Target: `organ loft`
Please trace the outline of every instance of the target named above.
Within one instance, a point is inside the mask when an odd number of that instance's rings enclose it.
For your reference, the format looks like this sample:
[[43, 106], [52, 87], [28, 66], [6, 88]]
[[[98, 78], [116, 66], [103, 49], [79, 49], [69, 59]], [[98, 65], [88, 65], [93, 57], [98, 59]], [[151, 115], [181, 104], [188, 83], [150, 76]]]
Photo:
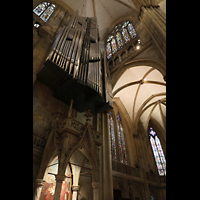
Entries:
[[129, 1], [95, 0], [80, 1], [76, 0], [33, 0], [33, 200], [40, 200], [166, 200], [166, 194], [166, 13], [165, 0], [153, 1], [143, 1], [133, 0]]
[[100, 52], [99, 41], [100, 40], [97, 22], [95, 18], [81, 17], [76, 11], [66, 26], [61, 29], [51, 49], [43, 68], [38, 75], [38, 80], [39, 80], [54, 90], [54, 96], [69, 105], [72, 98], [73, 100], [73, 106], [77, 111], [81, 112], [89, 110], [93, 113], [95, 113], [112, 108], [112, 94], [108, 70], [104, 64], [105, 60], [104, 55]]

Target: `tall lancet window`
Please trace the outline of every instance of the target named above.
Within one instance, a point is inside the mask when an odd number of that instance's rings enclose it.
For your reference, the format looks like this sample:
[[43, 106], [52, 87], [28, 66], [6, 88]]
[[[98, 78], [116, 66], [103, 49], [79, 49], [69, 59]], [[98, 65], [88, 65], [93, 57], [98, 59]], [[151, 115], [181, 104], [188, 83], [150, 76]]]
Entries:
[[126, 149], [125, 143], [124, 132], [123, 127], [121, 121], [121, 119], [118, 111], [117, 118], [117, 130], [118, 140], [119, 148], [120, 162], [125, 163], [123, 164], [127, 164], [127, 160]]
[[110, 120], [109, 127], [110, 142], [111, 152], [111, 156], [113, 160], [116, 160], [116, 149], [115, 136], [114, 127], [114, 123], [112, 115], [112, 112], [110, 112], [109, 115], [109, 122]]
[[157, 167], [159, 175], [162, 176], [166, 175], [166, 162], [162, 147], [159, 139], [156, 133], [153, 129], [154, 128], [150, 127], [149, 136], [150, 136], [150, 140], [153, 152]]

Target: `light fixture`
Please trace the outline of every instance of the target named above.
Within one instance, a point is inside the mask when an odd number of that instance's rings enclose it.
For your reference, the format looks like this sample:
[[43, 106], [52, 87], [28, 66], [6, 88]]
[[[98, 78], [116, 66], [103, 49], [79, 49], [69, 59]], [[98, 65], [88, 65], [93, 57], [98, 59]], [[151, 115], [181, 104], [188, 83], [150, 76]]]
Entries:
[[136, 48], [137, 50], [140, 49], [140, 45], [137, 45]]
[[140, 39], [138, 39], [135, 44], [136, 46], [135, 45], [136, 50], [139, 50], [141, 46], [141, 42]]

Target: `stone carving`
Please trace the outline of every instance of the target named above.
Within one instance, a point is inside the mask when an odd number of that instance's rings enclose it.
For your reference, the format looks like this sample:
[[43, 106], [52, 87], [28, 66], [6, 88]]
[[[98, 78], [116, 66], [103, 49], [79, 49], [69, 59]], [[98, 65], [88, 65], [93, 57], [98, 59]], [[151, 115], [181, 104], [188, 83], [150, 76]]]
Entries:
[[84, 125], [79, 122], [75, 120], [72, 120], [71, 123], [70, 128], [72, 128], [76, 130], [77, 131], [82, 131], [84, 129]]
[[34, 135], [33, 133], [33, 147], [35, 148], [44, 149], [46, 143], [46, 139], [45, 138], [38, 135]]

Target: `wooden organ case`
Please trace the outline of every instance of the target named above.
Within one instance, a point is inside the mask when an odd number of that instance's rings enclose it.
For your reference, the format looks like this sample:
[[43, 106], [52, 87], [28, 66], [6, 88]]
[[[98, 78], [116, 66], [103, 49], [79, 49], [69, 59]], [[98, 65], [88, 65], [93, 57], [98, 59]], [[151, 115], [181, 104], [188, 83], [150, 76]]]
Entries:
[[53, 96], [69, 105], [72, 98], [74, 101], [73, 106], [77, 111], [82, 112], [89, 110], [93, 113], [97, 113], [112, 108], [112, 89], [109, 77], [109, 71], [106, 65], [105, 59], [99, 48], [99, 37], [98, 26], [95, 18], [88, 18], [79, 16], [77, 10], [66, 26], [61, 29], [53, 45], [41, 71], [37, 74], [38, 80], [50, 87], [54, 91]]

